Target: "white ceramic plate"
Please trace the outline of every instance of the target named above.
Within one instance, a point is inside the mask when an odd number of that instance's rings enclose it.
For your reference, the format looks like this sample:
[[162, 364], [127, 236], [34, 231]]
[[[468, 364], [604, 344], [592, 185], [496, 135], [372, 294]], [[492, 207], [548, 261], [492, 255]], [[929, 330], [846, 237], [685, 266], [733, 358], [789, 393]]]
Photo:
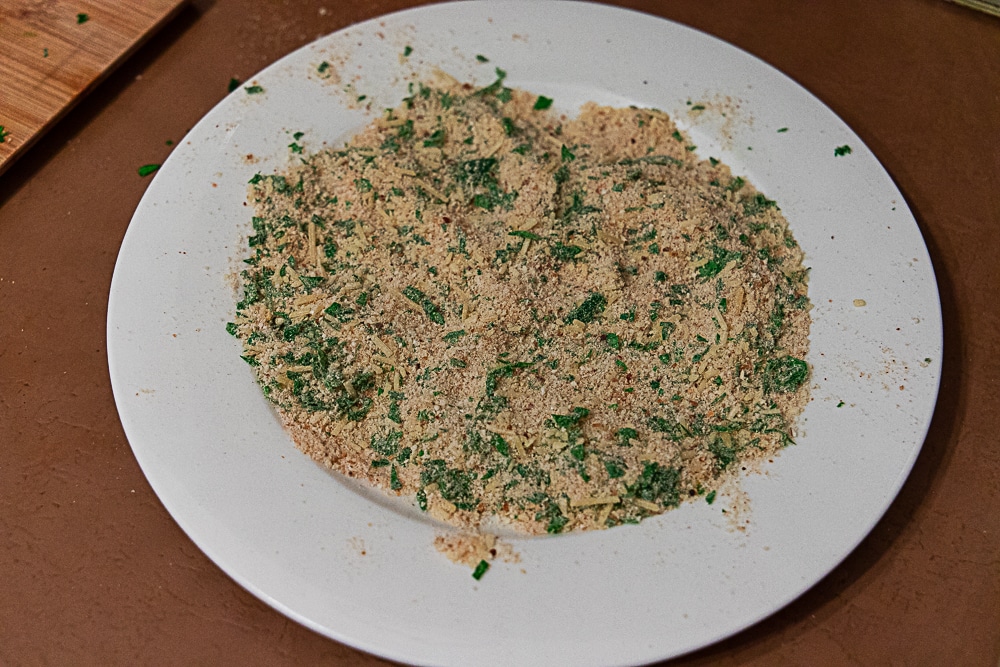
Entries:
[[[857, 135], [811, 94], [766, 64], [712, 37], [648, 15], [597, 5], [565, 2], [466, 2], [420, 8], [357, 24], [279, 60], [251, 81], [264, 92], [235, 91], [203, 119], [180, 144], [152, 182], [127, 232], [115, 271], [109, 304], [108, 351], [114, 393], [125, 431], [144, 472], [167, 509], [197, 545], [231, 577], [277, 610], [323, 634], [373, 653], [410, 663], [469, 665], [635, 664], [676, 656], [729, 636], [780, 609], [828, 573], [862, 540], [892, 502], [919, 452], [935, 404], [942, 347], [939, 301], [931, 263], [914, 219], [888, 175]], [[230, 279], [250, 219], [244, 189], [253, 173], [277, 171], [296, 157], [287, 149], [297, 131], [308, 152], [343, 142], [383, 108], [398, 104], [412, 75], [439, 67], [460, 79], [490, 83], [497, 65], [509, 72], [507, 83], [552, 97], [568, 113], [586, 100], [656, 107], [674, 114], [705, 155], [721, 158], [780, 204], [811, 265], [813, 398], [801, 420], [802, 437], [761, 474], [744, 480], [752, 509], [744, 531], [735, 531], [718, 503], [692, 503], [639, 525], [592, 533], [514, 540], [520, 564], [496, 563], [479, 583], [434, 550], [432, 540], [443, 529], [404, 506], [325, 471], [294, 449], [239, 355], [239, 342], [224, 331], [238, 300]]]

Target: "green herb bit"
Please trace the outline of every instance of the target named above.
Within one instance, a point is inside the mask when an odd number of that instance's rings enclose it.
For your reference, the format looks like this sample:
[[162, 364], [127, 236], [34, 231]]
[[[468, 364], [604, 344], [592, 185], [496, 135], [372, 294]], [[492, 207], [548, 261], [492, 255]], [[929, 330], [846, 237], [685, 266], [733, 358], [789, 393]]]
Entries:
[[507, 235], [519, 237], [531, 240], [538, 240], [542, 237], [530, 231], [523, 230], [513, 230]]
[[6, 143], [7, 138], [10, 134], [3, 125], [0, 125], [0, 143]]
[[621, 343], [620, 339], [618, 335], [614, 333], [605, 333], [605, 339], [608, 345], [612, 349], [617, 350], [621, 350]]
[[234, 77], [230, 79], [228, 86], [228, 92], [233, 92], [241, 85], [241, 81]]
[[734, 177], [731, 181], [726, 187], [726, 191], [735, 192], [743, 188], [745, 184], [744, 178], [740, 177]]
[[233, 322], [228, 322], [225, 327], [227, 332], [235, 337], [237, 334], [237, 325]]
[[397, 452], [403, 435], [402, 431], [393, 430], [382, 436], [372, 435], [370, 442], [370, 448], [378, 454], [385, 456], [391, 456]]
[[533, 365], [533, 362], [504, 362], [502, 365], [489, 371], [486, 378], [485, 389], [487, 396], [493, 399], [500, 378], [508, 378], [513, 377], [514, 371], [527, 368]]
[[498, 165], [497, 158], [481, 158], [465, 161], [459, 164], [456, 170], [455, 176], [458, 181], [463, 183], [467, 183], [474, 186], [486, 186], [497, 183], [496, 172]]
[[542, 95], [540, 95], [536, 100], [533, 107], [534, 110], [545, 110], [550, 108], [553, 103], [553, 99]]
[[716, 490], [712, 490], [706, 495], [705, 500], [709, 505], [713, 504], [716, 498], [717, 494]]
[[407, 139], [413, 136], [413, 123], [412, 119], [407, 119], [397, 130], [397, 137], [403, 139]]
[[789, 128], [788, 127], [784, 127], [777, 129], [778, 134], [779, 133], [783, 133], [787, 132]]
[[473, 93], [473, 96], [495, 95], [503, 90], [503, 83], [508, 73], [498, 67], [495, 71], [497, 78], [493, 83]]
[[625, 469], [617, 463], [612, 461], [605, 461], [604, 465], [609, 478], [613, 479], [622, 478], [625, 474]]
[[476, 580], [480, 580], [490, 567], [489, 563], [485, 560], [481, 560], [477, 565], [472, 573], [472, 577]]
[[577, 255], [583, 252], [583, 248], [575, 245], [566, 245], [559, 241], [550, 247], [550, 253], [555, 260], [564, 261], [569, 261], [575, 259]]
[[751, 216], [756, 215], [768, 208], [777, 208], [777, 202], [768, 198], [761, 193], [757, 193], [751, 198], [742, 200], [742, 204], [744, 208], [744, 213]]
[[717, 438], [708, 445], [709, 451], [716, 457], [716, 464], [719, 470], [724, 470], [736, 460], [737, 454], [735, 447], [726, 445], [721, 438]]
[[769, 359], [763, 370], [762, 385], [765, 393], [788, 393], [796, 391], [807, 379], [809, 375], [809, 367], [805, 361], [791, 356]]
[[658, 503], [665, 507], [675, 506], [679, 504], [680, 498], [678, 487], [680, 479], [680, 470], [672, 467], [664, 467], [656, 462], [644, 462], [644, 469], [634, 484], [627, 487], [628, 496], [637, 498], [650, 502]]
[[505, 457], [509, 457], [509, 447], [506, 441], [501, 435], [494, 433], [491, 438], [491, 443], [498, 452]]
[[575, 160], [576, 156], [571, 150], [564, 145], [562, 145], [561, 150], [561, 159], [563, 162], [567, 162]]
[[317, 73], [323, 74], [327, 72], [331, 66], [329, 62], [324, 61], [319, 64], [317, 68]]
[[583, 419], [589, 415], [589, 410], [582, 407], [573, 407], [569, 415], [562, 415], [552, 414], [553, 423], [562, 428], [570, 428], [575, 426]]
[[407, 286], [402, 292], [404, 296], [421, 307], [430, 320], [436, 324], [443, 325], [445, 322], [444, 318], [437, 306], [420, 290], [412, 286]]
[[412, 54], [413, 50], [411, 46], [408, 45], [404, 47], [403, 51], [403, 55], [404, 57], [408, 57]]
[[586, 323], [590, 323], [604, 312], [607, 304], [607, 300], [602, 293], [593, 292], [564, 318], [564, 323], [569, 324], [576, 320]]
[[548, 520], [546, 527], [546, 532], [550, 534], [559, 534], [569, 521], [567, 517], [563, 516], [558, 504], [549, 500], [549, 504], [545, 510], [536, 513], [535, 518], [536, 521], [543, 521]]
[[446, 137], [444, 129], [438, 129], [433, 132], [428, 139], [424, 140], [423, 145], [425, 147], [430, 147], [441, 148], [444, 146]]
[[264, 88], [259, 85], [253, 85], [244, 87], [247, 94], [258, 94], [264, 92]]
[[400, 408], [398, 401], [392, 400], [390, 404], [387, 415], [387, 418], [399, 424], [403, 423], [402, 422], [402, 418]]
[[440, 494], [444, 499], [454, 503], [461, 509], [472, 509], [475, 499], [471, 494], [470, 486], [473, 479], [472, 474], [460, 469], [449, 469], [446, 462], [440, 458], [424, 462], [424, 469], [421, 473], [421, 482], [424, 486], [434, 483], [438, 484]]
[[657, 320], [660, 311], [662, 307], [662, 302], [658, 301], [653, 301], [650, 305], [649, 314], [649, 318], [651, 322]]
[[153, 173], [159, 169], [161, 165], [159, 164], [149, 164], [138, 167], [137, 173], [141, 177], [145, 177]]
[[84, 13], [78, 13], [76, 16], [76, 21], [78, 25], [88, 22], [90, 18], [88, 14]]
[[[655, 432], [666, 433], [673, 441], [678, 441], [685, 436], [689, 437], [693, 434], [689, 430], [679, 423], [657, 416], [653, 416], [648, 421], [649, 428]], [[671, 400], [681, 400], [680, 396], [674, 395]]]
[[479, 54], [476, 55], [476, 60], [481, 63], [485, 63], [489, 62], [489, 60], [486, 56]]
[[844, 407], [845, 403], [843, 400], [840, 400], [836, 406], [838, 408]]
[[842, 156], [847, 155], [852, 153], [852, 150], [850, 146], [845, 144], [834, 149], [834, 156]]
[[446, 334], [442, 337], [444, 341], [450, 344], [455, 344], [462, 336], [466, 335], [466, 331], [464, 329], [451, 332]]
[[628, 447], [631, 446], [631, 440], [638, 439], [638, 432], [634, 429], [627, 427], [619, 429], [616, 435], [620, 446]]
[[699, 267], [698, 272], [699, 276], [703, 278], [711, 278], [719, 274], [730, 261], [738, 261], [742, 259], [742, 253], [738, 251], [730, 251], [718, 246], [713, 246], [713, 258]]

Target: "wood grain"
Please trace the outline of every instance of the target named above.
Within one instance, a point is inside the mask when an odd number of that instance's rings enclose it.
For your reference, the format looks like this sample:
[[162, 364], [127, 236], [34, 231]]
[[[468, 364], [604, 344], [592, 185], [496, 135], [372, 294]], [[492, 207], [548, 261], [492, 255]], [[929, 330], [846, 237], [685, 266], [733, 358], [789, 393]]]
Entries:
[[65, 113], [153, 33], [177, 12], [187, 0], [3, 0], [0, 4], [0, 146], [0, 174]]

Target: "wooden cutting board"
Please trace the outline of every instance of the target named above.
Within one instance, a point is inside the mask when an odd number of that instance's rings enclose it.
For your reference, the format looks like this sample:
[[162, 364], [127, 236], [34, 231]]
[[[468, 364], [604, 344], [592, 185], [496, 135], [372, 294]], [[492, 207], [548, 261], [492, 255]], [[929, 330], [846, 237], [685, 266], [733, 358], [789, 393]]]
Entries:
[[0, 174], [78, 101], [161, 26], [174, 16], [186, 0], [0, 0]]

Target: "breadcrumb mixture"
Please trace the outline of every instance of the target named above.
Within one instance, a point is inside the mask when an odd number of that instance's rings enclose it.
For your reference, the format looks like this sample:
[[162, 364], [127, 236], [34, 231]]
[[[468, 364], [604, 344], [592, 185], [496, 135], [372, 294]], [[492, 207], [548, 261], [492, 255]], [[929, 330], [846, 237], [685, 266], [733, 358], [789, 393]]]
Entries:
[[282, 174], [254, 176], [248, 195], [255, 208], [242, 296], [229, 330], [243, 340], [243, 354], [301, 450], [333, 469], [415, 499], [416, 504], [438, 520], [473, 529], [498, 521], [530, 533], [556, 533], [634, 523], [696, 497], [711, 502], [724, 477], [774, 455], [794, 439], [794, 420], [807, 400], [809, 304], [803, 256], [776, 204], [715, 159], [702, 160], [667, 115], [657, 110], [585, 105], [574, 120], [553, 114], [550, 99], [506, 87], [499, 68], [496, 82], [479, 90], [444, 76], [431, 84], [415, 84], [400, 106], [388, 111], [341, 149], [317, 152]]
[[454, 562], [472, 567], [483, 561], [489, 562], [499, 558], [507, 562], [515, 563], [520, 562], [520, 557], [509, 544], [498, 539], [495, 535], [488, 533], [453, 533], [445, 535], [438, 535], [434, 541], [435, 548]]

